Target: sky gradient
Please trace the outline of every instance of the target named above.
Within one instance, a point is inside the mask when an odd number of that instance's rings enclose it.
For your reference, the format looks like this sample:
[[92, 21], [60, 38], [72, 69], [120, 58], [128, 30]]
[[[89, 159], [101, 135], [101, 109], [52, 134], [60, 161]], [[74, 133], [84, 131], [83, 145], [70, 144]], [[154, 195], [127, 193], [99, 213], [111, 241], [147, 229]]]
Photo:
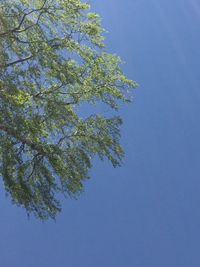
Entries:
[[92, 179], [86, 182], [85, 191], [78, 200], [63, 200], [63, 209], [56, 222], [50, 221], [42, 223], [32, 217], [28, 220], [24, 210], [12, 205], [2, 189], [0, 197], [0, 266], [5, 267], [110, 267], [200, 267], [200, 261], [200, 146], [200, 26], [200, 2], [196, 0], [101, 0], [92, 0], [92, 9], [100, 13], [103, 27], [108, 30], [106, 42], [108, 51], [119, 55], [126, 63], [123, 68], [128, 77], [137, 81], [140, 86], [133, 94], [133, 103], [125, 106], [120, 110], [124, 123], [122, 129], [122, 141], [126, 154], [122, 168], [113, 169], [107, 162], [95, 161], [91, 173]]

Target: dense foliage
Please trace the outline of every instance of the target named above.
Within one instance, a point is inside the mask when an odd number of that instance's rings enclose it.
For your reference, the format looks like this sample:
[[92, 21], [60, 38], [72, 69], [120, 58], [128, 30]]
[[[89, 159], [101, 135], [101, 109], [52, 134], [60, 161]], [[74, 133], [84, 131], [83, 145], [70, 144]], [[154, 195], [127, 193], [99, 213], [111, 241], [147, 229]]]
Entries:
[[[84, 179], [88, 178], [88, 171], [91, 166], [91, 160], [93, 156], [97, 155], [102, 159], [106, 157], [115, 166], [119, 165], [124, 152], [119, 144], [121, 119], [116, 116], [107, 117], [102, 115], [97, 115], [92, 105], [100, 101], [114, 109], [118, 107], [120, 101], [128, 101], [126, 94], [128, 87], [135, 87], [135, 83], [126, 78], [119, 67], [121, 61], [117, 56], [107, 53], [105, 50], [99, 16], [95, 13], [89, 12], [89, 5], [78, 0], [0, 0], [0, 107], [1, 111], [0, 122], [0, 170], [6, 190], [12, 198], [13, 202], [25, 208], [28, 213], [32, 212], [41, 219], [54, 218], [56, 214], [61, 208], [57, 196], [57, 192], [67, 193], [72, 196], [82, 191]], [[82, 103], [92, 104], [90, 108], [91, 116], [80, 116]]]

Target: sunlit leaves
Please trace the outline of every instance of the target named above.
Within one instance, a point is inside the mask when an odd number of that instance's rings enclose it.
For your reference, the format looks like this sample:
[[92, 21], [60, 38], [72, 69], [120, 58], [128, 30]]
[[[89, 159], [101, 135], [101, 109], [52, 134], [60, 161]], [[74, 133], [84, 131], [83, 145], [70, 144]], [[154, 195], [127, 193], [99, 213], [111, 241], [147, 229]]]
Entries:
[[[0, 124], [0, 168], [6, 190], [10, 195], [14, 203], [24, 207], [28, 213], [32, 212], [41, 219], [54, 218], [61, 209], [57, 194], [60, 192], [75, 196], [83, 190], [83, 181], [88, 178], [88, 171], [92, 166], [92, 158], [97, 155], [101, 159], [107, 158], [114, 166], [120, 165], [123, 155], [123, 151], [120, 145], [120, 128], [121, 120], [118, 116], [108, 117], [95, 114], [94, 103], [101, 103], [108, 106], [112, 109], [117, 109], [122, 102], [129, 101], [127, 90], [136, 86], [135, 82], [128, 79], [123, 73], [120, 67], [121, 61], [118, 56], [107, 53], [104, 47], [104, 31], [101, 27], [99, 15], [90, 11], [90, 6], [78, 0], [40, 0], [34, 1], [20, 0], [12, 1], [2, 0], [0, 4], [0, 107], [1, 111]], [[86, 113], [82, 106], [88, 104]]]

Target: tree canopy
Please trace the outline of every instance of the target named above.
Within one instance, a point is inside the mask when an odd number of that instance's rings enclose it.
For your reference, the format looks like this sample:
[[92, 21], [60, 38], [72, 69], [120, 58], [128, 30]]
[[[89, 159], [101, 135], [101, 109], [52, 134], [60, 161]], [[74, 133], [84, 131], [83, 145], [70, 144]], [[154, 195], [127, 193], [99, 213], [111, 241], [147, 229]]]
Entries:
[[[98, 14], [91, 12], [89, 4], [76, 0], [0, 0], [0, 108], [1, 112], [0, 121], [0, 174], [3, 179], [6, 191], [10, 195], [13, 202], [25, 208], [28, 213], [33, 213], [40, 219], [54, 218], [61, 209], [58, 192], [75, 196], [83, 190], [83, 181], [88, 178], [88, 172], [92, 164], [92, 158], [96, 155], [102, 159], [106, 158], [112, 163], [114, 167], [120, 164], [123, 154], [123, 150], [119, 143], [121, 118], [111, 113], [110, 117], [95, 112], [93, 105], [98, 102], [117, 110], [120, 103], [129, 101], [127, 90], [137, 85], [126, 77], [120, 67], [121, 62], [118, 56], [107, 53], [104, 44], [103, 30], [100, 24], [100, 18]], [[85, 102], [89, 105], [90, 116], [81, 116], [81, 107]]]

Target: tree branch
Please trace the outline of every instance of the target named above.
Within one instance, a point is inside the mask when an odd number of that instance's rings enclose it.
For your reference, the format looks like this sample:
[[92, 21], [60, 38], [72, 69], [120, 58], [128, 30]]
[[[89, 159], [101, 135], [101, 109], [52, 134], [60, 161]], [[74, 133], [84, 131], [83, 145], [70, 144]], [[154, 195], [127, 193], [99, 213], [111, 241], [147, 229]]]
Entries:
[[1, 68], [6, 68], [14, 65], [20, 63], [27, 61], [28, 61], [28, 60], [33, 58], [33, 55], [31, 55], [25, 58], [20, 59], [7, 63], [4, 65], [0, 65]]
[[[36, 24], [37, 24], [39, 20], [41, 15], [46, 11], [44, 10], [48, 11], [48, 7], [47, 9], [44, 9], [45, 5], [47, 1], [48, 0], [45, 0], [41, 7], [37, 9], [34, 9], [28, 12], [29, 13], [24, 13], [21, 20], [18, 25], [18, 26], [14, 28], [11, 30], [4, 32], [0, 33], [0, 37], [3, 37], [9, 34], [14, 33], [19, 33], [24, 31], [30, 28], [30, 26], [22, 30], [19, 29], [22, 27], [22, 26], [27, 16], [31, 15], [32, 13], [41, 11], [41, 12], [38, 17]], [[31, 27], [35, 25], [34, 23], [32, 26], [31, 24]]]
[[21, 143], [26, 145], [32, 149], [36, 151], [42, 155], [44, 156], [48, 156], [47, 150], [46, 152], [42, 145], [34, 142], [28, 138], [18, 135], [14, 130], [1, 123], [0, 124], [0, 130], [4, 131], [7, 134], [12, 137], [13, 137], [21, 142]]

